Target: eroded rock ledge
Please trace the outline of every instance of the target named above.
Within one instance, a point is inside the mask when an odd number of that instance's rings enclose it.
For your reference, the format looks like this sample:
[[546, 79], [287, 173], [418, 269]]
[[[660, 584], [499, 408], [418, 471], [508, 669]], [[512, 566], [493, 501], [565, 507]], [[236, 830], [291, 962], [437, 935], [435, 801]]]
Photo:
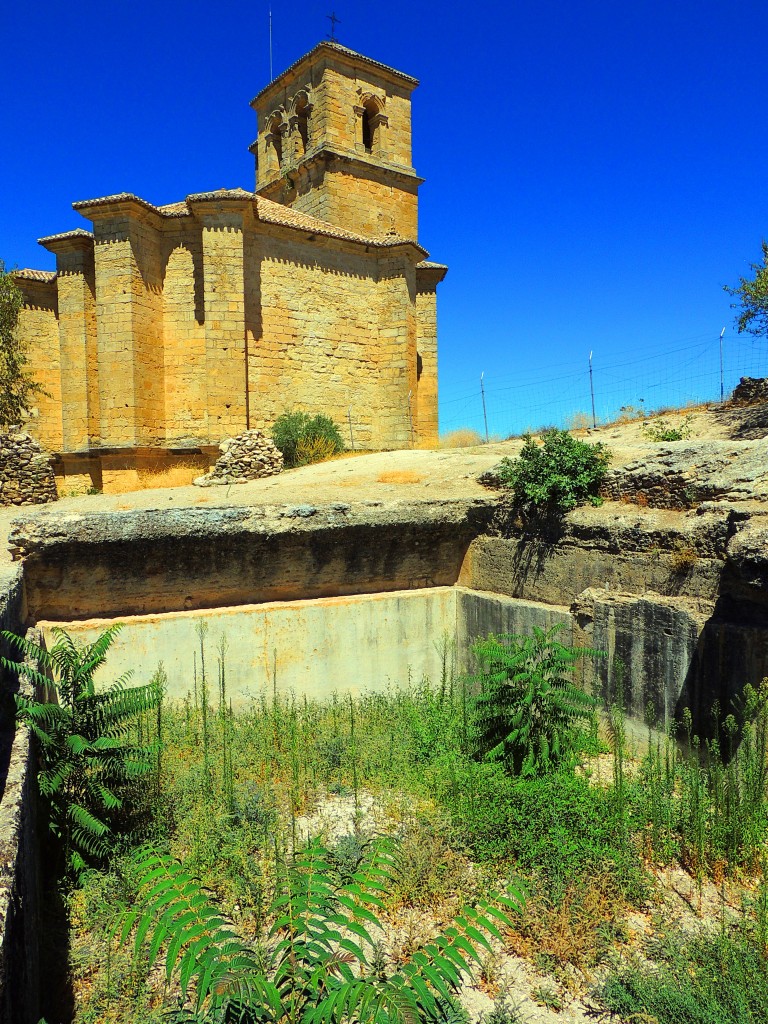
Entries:
[[268, 601], [375, 592], [456, 583], [469, 541], [485, 530], [492, 515], [495, 498], [384, 504], [377, 501], [322, 505], [263, 505], [251, 507], [192, 508], [68, 514], [40, 513], [15, 521], [8, 540], [16, 558], [23, 558], [26, 599], [30, 618], [68, 619], [202, 608]]

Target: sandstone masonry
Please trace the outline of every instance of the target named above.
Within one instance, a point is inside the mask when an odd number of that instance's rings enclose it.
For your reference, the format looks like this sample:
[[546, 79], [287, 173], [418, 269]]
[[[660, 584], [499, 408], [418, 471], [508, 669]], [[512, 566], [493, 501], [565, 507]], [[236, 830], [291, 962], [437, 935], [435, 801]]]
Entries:
[[50, 456], [41, 450], [40, 444], [25, 432], [18, 433], [0, 433], [0, 505], [15, 505], [38, 504], [56, 500], [57, 496], [56, 484]]
[[251, 148], [257, 162], [255, 193], [238, 188], [189, 195], [181, 202], [158, 206], [127, 192], [72, 204], [92, 225], [39, 239], [57, 257], [56, 273], [24, 269], [15, 276], [26, 300], [19, 325], [48, 397], [41, 398], [33, 421], [36, 437], [57, 456], [57, 475], [90, 475], [93, 485], [107, 489], [117, 473], [131, 470], [131, 457], [142, 464], [196, 451], [209, 455], [222, 438], [254, 429], [265, 430], [288, 408], [327, 413], [339, 423], [352, 422], [356, 448], [383, 449], [435, 443], [437, 436], [436, 288], [447, 268], [429, 261], [417, 238], [417, 176], [411, 164], [411, 95], [417, 80], [332, 42], [323, 42], [279, 76], [253, 100], [259, 136]]

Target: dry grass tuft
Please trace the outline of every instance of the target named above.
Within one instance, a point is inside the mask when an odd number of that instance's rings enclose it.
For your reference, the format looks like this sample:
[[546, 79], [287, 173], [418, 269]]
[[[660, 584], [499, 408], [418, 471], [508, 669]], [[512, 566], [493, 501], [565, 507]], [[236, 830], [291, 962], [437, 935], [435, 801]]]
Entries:
[[182, 487], [191, 485], [194, 479], [207, 471], [207, 463], [186, 461], [161, 470], [140, 470], [134, 478], [131, 473], [116, 477], [109, 482], [107, 492], [111, 494], [123, 494], [146, 489]]
[[689, 572], [696, 564], [698, 560], [698, 554], [694, 547], [679, 540], [674, 546], [671, 556], [671, 564], [673, 572], [677, 574], [684, 574]]
[[390, 484], [416, 484], [422, 482], [423, 478], [418, 474], [412, 471], [406, 470], [393, 470], [389, 471], [384, 471], [379, 474], [376, 482]]
[[613, 948], [616, 941], [626, 941], [626, 905], [616, 881], [609, 870], [598, 874], [587, 882], [575, 882], [567, 889], [560, 903], [554, 903], [541, 893], [531, 895], [527, 901], [520, 926], [511, 936], [510, 945], [517, 954], [527, 957], [547, 970], [554, 965], [570, 964], [585, 973], [598, 965]]
[[334, 456], [337, 450], [333, 440], [322, 435], [300, 437], [296, 445], [296, 466], [302, 466], [309, 465], [328, 460]]
[[571, 432], [583, 432], [592, 428], [593, 424], [591, 415], [583, 412], [577, 412], [568, 417], [566, 424], [566, 429]]
[[456, 430], [448, 432], [442, 435], [439, 440], [439, 448], [460, 448], [477, 446], [485, 443], [483, 437], [478, 431], [468, 428], [461, 428]]

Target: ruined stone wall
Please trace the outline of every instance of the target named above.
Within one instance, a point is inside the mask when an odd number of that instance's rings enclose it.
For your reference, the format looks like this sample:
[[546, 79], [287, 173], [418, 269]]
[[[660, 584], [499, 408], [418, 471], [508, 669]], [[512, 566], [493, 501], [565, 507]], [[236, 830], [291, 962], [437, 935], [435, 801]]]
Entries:
[[[15, 729], [10, 680], [4, 676], [2, 682], [0, 711], [0, 873], [0, 1020], [22, 1024], [37, 1024], [41, 1015], [40, 939], [42, 934], [40, 918], [41, 897], [40, 852], [41, 830], [35, 778], [36, 766], [28, 729]], [[4, 571], [0, 586], [0, 628], [23, 634], [23, 592], [21, 571], [18, 566], [10, 573]], [[3, 641], [3, 654], [16, 656]], [[24, 682], [29, 694], [32, 687]]]
[[57, 488], [50, 455], [41, 450], [39, 443], [27, 433], [0, 433], [0, 505], [17, 505], [40, 504], [57, 500]]
[[284, 465], [284, 456], [271, 439], [258, 430], [249, 430], [236, 437], [222, 441], [219, 446], [220, 455], [209, 473], [193, 480], [197, 486], [206, 486], [238, 484], [280, 473]]

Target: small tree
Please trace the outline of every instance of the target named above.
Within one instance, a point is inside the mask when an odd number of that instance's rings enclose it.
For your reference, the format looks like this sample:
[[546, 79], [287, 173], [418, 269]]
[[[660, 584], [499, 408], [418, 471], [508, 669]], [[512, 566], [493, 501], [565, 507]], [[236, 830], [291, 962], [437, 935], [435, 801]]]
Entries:
[[17, 720], [28, 726], [39, 742], [41, 767], [38, 776], [39, 790], [48, 803], [50, 829], [61, 843], [68, 870], [78, 873], [86, 866], [86, 859], [103, 860], [111, 853], [113, 837], [110, 825], [118, 813], [125, 810], [126, 796], [155, 769], [156, 751], [150, 746], [129, 743], [128, 734], [137, 717], [161, 704], [163, 694], [160, 674], [145, 686], [128, 688], [126, 675], [101, 692], [95, 691], [94, 678], [120, 628], [119, 623], [103, 631], [91, 645], [79, 644], [61, 628], [54, 627], [55, 642], [50, 649], [4, 630], [1, 635], [29, 658], [23, 664], [0, 658], [4, 668], [14, 671], [45, 691], [52, 681], [56, 691], [54, 699], [42, 701], [16, 694]]
[[27, 357], [17, 329], [19, 314], [23, 304], [23, 297], [10, 272], [6, 271], [4, 262], [0, 258], [0, 427], [6, 428], [11, 425], [20, 423], [26, 416], [34, 396], [46, 393], [27, 368]]
[[511, 774], [535, 775], [545, 772], [572, 756], [595, 714], [598, 702], [573, 683], [572, 675], [577, 662], [584, 655], [597, 655], [598, 651], [564, 645], [556, 638], [561, 626], [556, 625], [547, 631], [534, 627], [532, 635], [492, 635], [475, 643], [472, 649], [479, 663], [479, 672], [476, 678], [482, 690], [475, 700], [474, 719], [477, 754], [483, 757], [502, 762]]
[[737, 287], [724, 286], [724, 290], [739, 301], [732, 303], [732, 308], [739, 311], [736, 320], [739, 333], [746, 332], [757, 336], [768, 337], [768, 242], [762, 240], [762, 263], [751, 263], [751, 269], [754, 273], [754, 278], [741, 277]]

